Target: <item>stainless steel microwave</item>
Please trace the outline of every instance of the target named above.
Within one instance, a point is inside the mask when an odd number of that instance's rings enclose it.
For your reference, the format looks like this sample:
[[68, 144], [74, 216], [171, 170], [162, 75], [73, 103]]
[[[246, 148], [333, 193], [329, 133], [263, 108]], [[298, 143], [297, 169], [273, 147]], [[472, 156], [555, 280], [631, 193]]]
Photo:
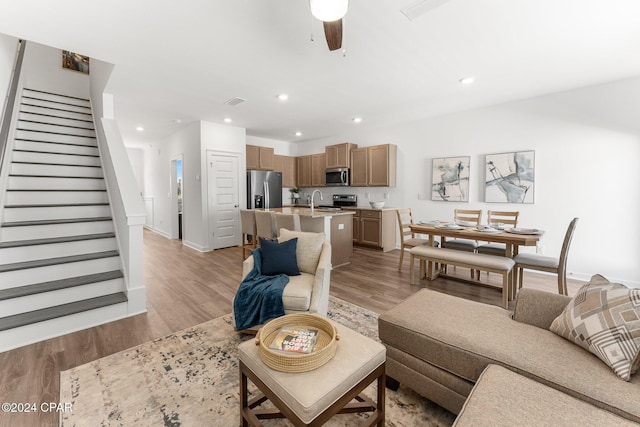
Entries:
[[326, 186], [350, 186], [350, 172], [348, 168], [337, 168], [333, 169], [326, 169]]

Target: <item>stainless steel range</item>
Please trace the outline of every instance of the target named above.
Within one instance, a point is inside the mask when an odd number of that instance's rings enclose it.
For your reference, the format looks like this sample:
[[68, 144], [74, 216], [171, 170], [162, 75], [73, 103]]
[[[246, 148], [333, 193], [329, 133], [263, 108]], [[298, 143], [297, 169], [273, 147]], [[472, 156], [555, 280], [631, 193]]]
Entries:
[[351, 194], [337, 194], [333, 196], [333, 207], [353, 207], [357, 206], [357, 195]]

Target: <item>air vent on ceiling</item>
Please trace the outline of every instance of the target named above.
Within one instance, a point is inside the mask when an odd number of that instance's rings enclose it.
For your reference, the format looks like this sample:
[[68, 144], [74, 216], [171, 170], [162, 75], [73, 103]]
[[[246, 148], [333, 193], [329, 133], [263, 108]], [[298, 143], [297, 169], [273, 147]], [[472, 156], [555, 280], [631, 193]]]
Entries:
[[246, 99], [238, 97], [234, 97], [224, 102], [224, 104], [231, 106], [235, 106], [241, 103], [246, 101]]
[[411, 5], [400, 10], [409, 20], [413, 20], [442, 5], [446, 3], [451, 0], [421, 0]]

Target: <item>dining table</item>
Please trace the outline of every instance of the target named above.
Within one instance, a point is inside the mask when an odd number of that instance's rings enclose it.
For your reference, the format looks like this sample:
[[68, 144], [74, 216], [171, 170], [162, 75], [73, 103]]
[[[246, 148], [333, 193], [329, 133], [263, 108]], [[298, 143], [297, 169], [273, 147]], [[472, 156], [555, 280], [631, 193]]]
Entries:
[[[435, 237], [440, 237], [440, 244], [445, 243], [447, 238], [475, 240], [480, 242], [501, 243], [505, 244], [505, 256], [511, 258], [518, 253], [519, 246], [536, 246], [545, 231], [537, 229], [514, 227], [502, 227], [498, 228], [487, 226], [468, 225], [448, 223], [437, 221], [427, 223], [419, 223], [411, 224], [410, 228], [413, 233], [418, 234], [427, 235], [430, 247], [435, 245]], [[421, 277], [426, 274], [428, 280], [432, 280], [439, 276], [439, 272], [434, 273], [433, 268], [433, 263], [429, 262], [426, 271], [421, 270]], [[512, 279], [511, 284], [516, 282]]]

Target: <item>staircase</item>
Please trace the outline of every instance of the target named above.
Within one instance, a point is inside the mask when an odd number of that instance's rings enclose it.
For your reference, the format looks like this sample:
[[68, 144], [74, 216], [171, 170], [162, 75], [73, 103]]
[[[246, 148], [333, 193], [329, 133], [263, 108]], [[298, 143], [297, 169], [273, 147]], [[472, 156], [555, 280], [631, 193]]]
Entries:
[[127, 298], [109, 202], [93, 125], [93, 119], [89, 100], [24, 88], [15, 134], [11, 161], [6, 193], [1, 195], [4, 206], [0, 223], [0, 341], [7, 332], [37, 341], [48, 336], [55, 336], [94, 325], [126, 315]]

